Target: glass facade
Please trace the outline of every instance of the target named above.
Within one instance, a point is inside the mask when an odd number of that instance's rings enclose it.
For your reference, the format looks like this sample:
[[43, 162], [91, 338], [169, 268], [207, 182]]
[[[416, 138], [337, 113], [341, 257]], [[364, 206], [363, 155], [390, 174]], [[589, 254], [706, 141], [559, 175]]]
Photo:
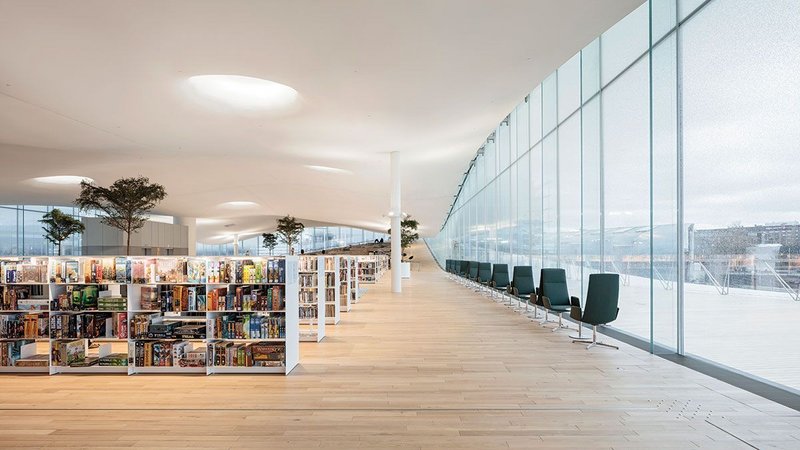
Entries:
[[[14, 205], [0, 205], [0, 255], [8, 256], [29, 255], [35, 256], [46, 255], [56, 255], [56, 246], [45, 239], [40, 221], [44, 214], [55, 208], [80, 219], [79, 209], [69, 206]], [[75, 234], [62, 243], [62, 255], [81, 255], [81, 234]]]
[[[307, 252], [313, 252], [346, 247], [352, 245], [371, 243], [381, 239], [389, 243], [389, 234], [381, 233], [356, 228], [332, 226], [325, 227], [308, 227], [304, 229], [300, 242], [300, 247]], [[239, 255], [259, 255], [264, 256], [269, 255], [269, 250], [262, 246], [262, 239], [260, 235], [238, 240]], [[198, 242], [196, 249], [198, 256], [214, 256], [219, 255], [232, 256], [234, 252], [233, 243], [217, 244], [207, 244]], [[285, 255], [288, 251], [287, 246], [279, 242], [273, 251], [273, 255]]]
[[[7, 205], [0, 205], [0, 256], [26, 256], [55, 255], [57, 251], [55, 246], [44, 238], [42, 224], [38, 222], [44, 214], [56, 208], [77, 218], [94, 216], [93, 212], [80, 213], [79, 209], [71, 206]], [[301, 240], [303, 249], [309, 252], [339, 248], [357, 244], [370, 243], [382, 239], [389, 242], [389, 235], [356, 228], [328, 226], [330, 227], [309, 227], [304, 230]], [[222, 244], [208, 244], [197, 242], [196, 247], [197, 256], [214, 256], [218, 255], [233, 256], [233, 242]], [[239, 255], [266, 255], [270, 252], [261, 245], [261, 235], [239, 240]], [[62, 243], [62, 255], [81, 255], [81, 235], [77, 233]], [[173, 217], [154, 215], [149, 220], [173, 223]], [[274, 251], [275, 255], [286, 254], [288, 248], [280, 242]]]
[[794, 204], [796, 163], [794, 153], [800, 138], [800, 76], [800, 1], [753, 2], [746, 0], [650, 0], [608, 30], [543, 80], [496, 128], [470, 166], [461, 190], [439, 235], [427, 241], [440, 265], [449, 258], [566, 269], [571, 295], [585, 296], [589, 273], [614, 272], [621, 274], [620, 315], [610, 326], [650, 344], [654, 352], [688, 354], [799, 390], [800, 359], [785, 357], [800, 347], [800, 336], [793, 332], [800, 315], [800, 212]]

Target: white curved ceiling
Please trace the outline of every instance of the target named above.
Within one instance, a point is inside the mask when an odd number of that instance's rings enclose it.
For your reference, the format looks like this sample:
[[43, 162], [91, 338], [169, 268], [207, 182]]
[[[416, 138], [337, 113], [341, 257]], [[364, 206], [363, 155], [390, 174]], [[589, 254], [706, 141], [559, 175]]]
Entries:
[[[424, 235], [438, 231], [466, 165], [491, 130], [542, 78], [638, 5], [642, 0], [540, 0], [500, 1], [454, 0], [375, 1], [371, 0], [219, 1], [190, 0], [110, 2], [105, 0], [59, 1], [0, 0], [0, 204], [61, 204], [74, 200], [78, 189], [35, 186], [27, 178], [51, 175], [82, 175], [106, 184], [122, 176], [145, 175], [166, 186], [169, 195], [157, 213], [217, 219], [221, 222], [256, 224], [261, 216], [267, 228], [275, 215], [289, 214], [315, 221], [384, 230], [389, 200], [389, 151], [403, 152], [403, 210], [421, 220]], [[268, 79], [294, 87], [302, 97], [300, 106], [288, 115], [247, 115], [209, 110], [188, 98], [181, 86], [187, 77], [201, 74], [237, 74]], [[254, 201], [258, 207], [233, 211], [216, 206], [226, 201]], [[326, 174], [307, 169], [305, 165], [333, 166], [352, 172]]]

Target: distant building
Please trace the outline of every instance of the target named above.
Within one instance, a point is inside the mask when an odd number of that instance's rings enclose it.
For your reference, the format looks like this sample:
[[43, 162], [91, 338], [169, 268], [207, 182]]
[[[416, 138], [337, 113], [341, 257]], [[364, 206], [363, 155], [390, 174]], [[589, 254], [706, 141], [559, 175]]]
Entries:
[[772, 223], [745, 227], [741, 226], [733, 226], [725, 228], [694, 230], [694, 237], [695, 252], [698, 256], [707, 255], [744, 255], [749, 253], [748, 249], [756, 245], [769, 244], [781, 244], [780, 253], [784, 255], [800, 253], [800, 222], [786, 222], [784, 223]]

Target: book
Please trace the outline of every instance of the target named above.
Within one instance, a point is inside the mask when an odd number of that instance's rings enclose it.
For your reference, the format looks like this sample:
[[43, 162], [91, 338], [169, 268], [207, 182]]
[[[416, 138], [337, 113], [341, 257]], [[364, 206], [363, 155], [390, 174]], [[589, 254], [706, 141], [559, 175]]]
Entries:
[[75, 341], [59, 342], [54, 343], [52, 359], [54, 365], [63, 366], [73, 366], [84, 361], [86, 358], [85, 346], [83, 340], [73, 340]]
[[49, 367], [49, 356], [46, 354], [37, 354], [26, 358], [20, 358], [15, 361], [14, 366], [19, 367]]

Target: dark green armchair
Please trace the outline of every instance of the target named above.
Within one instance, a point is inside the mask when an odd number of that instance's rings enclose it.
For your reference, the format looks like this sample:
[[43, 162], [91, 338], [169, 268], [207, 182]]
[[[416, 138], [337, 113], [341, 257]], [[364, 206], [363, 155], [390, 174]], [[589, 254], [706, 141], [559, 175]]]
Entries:
[[619, 310], [618, 306], [619, 296], [619, 275], [608, 273], [589, 274], [589, 281], [587, 295], [584, 308], [579, 305], [572, 306], [571, 317], [580, 322], [592, 325], [592, 339], [574, 339], [572, 343], [588, 343], [587, 349], [596, 346], [603, 346], [618, 349], [618, 347], [613, 345], [604, 343], [597, 340], [597, 326], [607, 324], [616, 320]]
[[468, 265], [469, 269], [467, 278], [472, 281], [477, 281], [478, 277], [479, 266], [479, 262], [475, 261], [469, 261]]
[[469, 271], [469, 261], [464, 260], [460, 260], [459, 263], [458, 273], [460, 276], [465, 278], [468, 277]]
[[540, 296], [541, 304], [545, 310], [545, 320], [542, 322], [545, 327], [548, 320], [548, 312], [558, 316], [558, 325], [552, 330], [555, 331], [564, 328], [570, 328], [563, 323], [563, 313], [570, 312], [571, 306], [580, 306], [580, 300], [576, 297], [570, 297], [568, 293], [565, 270], [556, 268], [542, 268], [540, 275]]
[[490, 283], [490, 287], [492, 287], [495, 292], [505, 293], [507, 290], [510, 282], [509, 277], [507, 264], [494, 264], [493, 266], [492, 277]]
[[492, 267], [491, 263], [479, 263], [478, 273], [477, 278], [478, 283], [488, 288], [491, 281], [492, 275]]
[[525, 302], [526, 310], [528, 309], [528, 305], [530, 304], [531, 296], [535, 294], [536, 290], [531, 266], [515, 266], [513, 272], [513, 277], [509, 287], [508, 292], [514, 297]]

